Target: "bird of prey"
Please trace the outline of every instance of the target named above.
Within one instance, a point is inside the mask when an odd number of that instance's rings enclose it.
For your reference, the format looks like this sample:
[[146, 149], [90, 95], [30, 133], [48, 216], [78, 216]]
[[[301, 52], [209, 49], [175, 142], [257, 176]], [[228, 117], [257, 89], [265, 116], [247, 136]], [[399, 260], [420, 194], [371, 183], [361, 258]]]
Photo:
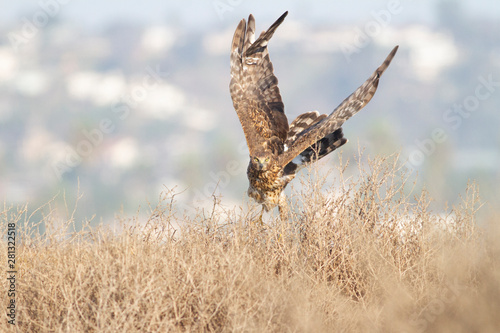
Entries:
[[230, 92], [234, 106], [244, 132], [249, 151], [250, 160], [247, 171], [249, 182], [248, 195], [262, 205], [266, 212], [278, 205], [280, 212], [286, 205], [283, 190], [301, 168], [318, 160], [327, 155], [347, 142], [341, 127], [345, 121], [362, 109], [372, 98], [377, 88], [380, 77], [387, 68], [396, 53], [398, 46], [393, 49], [382, 64], [367, 80], [328, 115], [314, 111], [301, 114], [289, 125], [286, 117], [277, 79], [273, 72], [273, 66], [270, 60], [267, 44], [277, 29], [289, 12], [285, 13], [255, 40], [255, 18], [250, 14], [247, 23], [243, 18], [239, 23], [234, 34], [231, 47], [230, 64], [231, 70]]

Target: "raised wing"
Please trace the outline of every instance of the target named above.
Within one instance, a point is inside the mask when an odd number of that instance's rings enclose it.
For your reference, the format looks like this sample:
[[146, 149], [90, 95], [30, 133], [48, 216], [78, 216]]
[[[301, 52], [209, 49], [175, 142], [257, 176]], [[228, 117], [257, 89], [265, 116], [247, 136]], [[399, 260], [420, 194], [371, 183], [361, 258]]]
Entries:
[[371, 99], [375, 93], [381, 76], [388, 67], [397, 51], [398, 47], [397, 45], [390, 53], [380, 67], [355, 91], [340, 104], [330, 115], [315, 123], [300, 133], [296, 135], [296, 139], [289, 143], [288, 150], [280, 156], [278, 163], [282, 166], [286, 166], [292, 160], [306, 149], [321, 139], [341, 128], [342, 124], [348, 119], [361, 110]]
[[248, 26], [244, 19], [239, 23], [233, 37], [231, 52], [231, 72], [230, 91], [234, 106], [241, 123], [251, 155], [260, 147], [270, 145], [281, 152], [288, 133], [288, 122], [284, 112], [284, 107], [278, 86], [278, 81], [273, 72], [273, 67], [269, 57], [267, 46], [277, 27], [282, 23], [288, 12], [286, 12], [266, 31], [262, 32], [259, 38], [255, 41], [255, 21], [253, 15], [248, 16]]

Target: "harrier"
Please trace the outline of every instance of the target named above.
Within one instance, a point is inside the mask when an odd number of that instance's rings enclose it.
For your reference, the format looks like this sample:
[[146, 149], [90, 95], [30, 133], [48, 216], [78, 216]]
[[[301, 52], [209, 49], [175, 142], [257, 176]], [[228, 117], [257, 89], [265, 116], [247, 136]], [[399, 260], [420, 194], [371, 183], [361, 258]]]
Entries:
[[283, 190], [301, 168], [320, 159], [346, 143], [341, 127], [345, 121], [362, 109], [372, 98], [377, 88], [380, 77], [387, 68], [396, 53], [398, 46], [393, 49], [379, 68], [353, 93], [348, 97], [329, 115], [320, 114], [316, 111], [308, 112], [300, 115], [289, 125], [284, 111], [284, 107], [278, 86], [278, 80], [274, 74], [267, 47], [269, 41], [278, 27], [284, 20], [288, 12], [285, 12], [267, 31], [263, 31], [255, 40], [255, 19], [251, 14], [246, 22], [243, 18], [238, 25], [232, 40], [230, 61], [231, 69], [230, 91], [234, 107], [241, 123], [249, 150], [250, 160], [247, 171], [249, 182], [248, 195], [257, 201], [267, 211], [278, 205], [280, 209], [286, 205]]

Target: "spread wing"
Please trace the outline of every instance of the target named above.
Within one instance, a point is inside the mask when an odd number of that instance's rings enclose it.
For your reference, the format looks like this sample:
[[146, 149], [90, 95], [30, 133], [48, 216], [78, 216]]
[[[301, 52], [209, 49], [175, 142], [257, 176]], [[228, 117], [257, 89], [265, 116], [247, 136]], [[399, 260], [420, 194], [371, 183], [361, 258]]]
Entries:
[[363, 108], [371, 99], [375, 93], [379, 82], [380, 77], [389, 65], [397, 51], [398, 47], [397, 45], [387, 57], [381, 66], [355, 91], [348, 97], [328, 116], [314, 123], [309, 127], [303, 131], [295, 135], [295, 139], [288, 144], [288, 150], [281, 155], [278, 162], [281, 166], [285, 166], [306, 149], [321, 139], [341, 128], [343, 123]]
[[259, 38], [255, 41], [255, 18], [250, 14], [247, 25], [244, 19], [239, 23], [233, 37], [231, 52], [231, 72], [230, 91], [234, 106], [242, 126], [251, 156], [258, 147], [270, 147], [275, 151], [281, 152], [288, 133], [288, 122], [284, 112], [284, 107], [278, 86], [278, 81], [273, 72], [273, 67], [269, 57], [267, 46], [276, 29], [283, 21], [287, 14], [286, 12], [266, 31], [262, 32]]

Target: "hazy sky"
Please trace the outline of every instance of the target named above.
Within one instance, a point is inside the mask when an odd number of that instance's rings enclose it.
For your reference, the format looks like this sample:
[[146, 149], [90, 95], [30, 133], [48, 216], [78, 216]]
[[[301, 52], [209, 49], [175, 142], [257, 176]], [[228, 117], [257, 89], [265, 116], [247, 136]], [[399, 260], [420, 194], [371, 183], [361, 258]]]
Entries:
[[[320, 1], [304, 3], [304, 1], [277, 1], [221, 0], [175, 1], [154, 0], [143, 2], [132, 0], [111, 0], [107, 1], [93, 0], [65, 0], [11, 1], [1, 0], [0, 27], [22, 22], [22, 18], [32, 16], [41, 9], [43, 3], [49, 8], [54, 8], [54, 4], [58, 4], [57, 15], [58, 19], [71, 22], [89, 28], [100, 28], [111, 22], [119, 20], [135, 21], [142, 24], [155, 24], [174, 20], [184, 28], [191, 29], [202, 29], [208, 26], [229, 24], [224, 21], [233, 21], [240, 17], [246, 17], [250, 12], [264, 20], [271, 20], [286, 10], [290, 10], [290, 17], [300, 18], [314, 17], [314, 23], [333, 22], [341, 23], [363, 21], [373, 10], [377, 11], [387, 7], [391, 1], [399, 2], [401, 6], [412, 9], [403, 12], [398, 18], [402, 22], [408, 22], [415, 21], [432, 23], [434, 19], [434, 9], [439, 0], [427, 1], [405, 0], [378, 0], [334, 1]], [[471, 15], [496, 17], [500, 17], [500, 5], [498, 0], [455, 1]]]
[[[54, 69], [68, 68], [67, 77], [63, 78], [69, 82], [76, 77], [81, 79], [84, 86], [89, 82], [82, 79], [90, 78], [96, 80], [105, 76], [111, 79], [107, 83], [107, 88], [120, 87], [120, 80], [124, 80], [127, 84], [132, 84], [132, 79], [126, 78], [125, 74], [136, 74], [131, 69], [147, 65], [143, 61], [158, 61], [158, 58], [138, 57], [131, 56], [118, 59], [119, 53], [100, 53], [96, 51], [108, 50], [99, 44], [99, 34], [106, 38], [112, 38], [102, 30], [116, 22], [136, 23], [142, 27], [130, 30], [143, 33], [154, 31], [163, 40], [163, 36], [171, 36], [177, 43], [183, 37], [190, 38], [189, 44], [201, 46], [194, 49], [202, 55], [211, 57], [208, 51], [201, 48], [208, 44], [203, 42], [210, 37], [217, 37], [221, 42], [215, 49], [227, 52], [228, 43], [237, 23], [251, 13], [257, 17], [259, 30], [265, 28], [285, 11], [289, 11], [286, 26], [280, 31], [281, 37], [274, 42], [275, 66], [276, 72], [282, 81], [280, 87], [287, 105], [292, 106], [287, 111], [290, 116], [296, 116], [301, 107], [305, 108], [309, 105], [293, 94], [298, 91], [295, 83], [304, 71], [297, 65], [289, 74], [284, 69], [291, 64], [297, 64], [292, 59], [305, 59], [304, 54], [293, 54], [287, 59], [282, 51], [280, 58], [278, 50], [279, 40], [285, 40], [286, 32], [297, 33], [293, 26], [313, 27], [318, 31], [340, 31], [341, 25], [354, 26], [360, 28], [365, 27], [367, 22], [373, 21], [376, 14], [387, 10], [395, 4], [402, 9], [390, 17], [391, 27], [386, 32], [394, 31], [401, 34], [384, 47], [387, 51], [397, 42], [403, 46], [397, 59], [384, 81], [384, 88], [377, 92], [378, 107], [373, 101], [371, 106], [373, 110], [385, 111], [386, 119], [391, 119], [388, 126], [396, 129], [383, 138], [397, 137], [399, 128], [404, 128], [405, 133], [401, 133], [401, 144], [406, 143], [409, 154], [420, 149], [415, 142], [429, 139], [429, 132], [445, 125], [441, 115], [455, 103], [464, 102], [474, 90], [478, 76], [487, 77], [492, 73], [498, 73], [498, 42], [492, 43], [487, 40], [494, 34], [500, 18], [500, 0], [453, 1], [449, 0], [384, 0], [326, 1], [307, 2], [295, 0], [291, 1], [277, 0], [279, 1], [221, 0], [186, 1], [152, 0], [145, 2], [127, 0], [110, 0], [106, 1], [88, 0], [52, 0], [12, 1], [0, 0], [0, 30], [3, 34], [0, 38], [0, 50], [12, 63], [17, 64], [16, 56], [9, 47], [9, 33], [23, 31], [23, 25], [34, 22], [39, 18], [50, 16], [49, 23], [67, 22], [68, 25], [74, 25], [76, 29], [69, 29], [68, 40], [73, 41], [71, 32], [76, 31], [79, 35], [86, 36], [81, 30], [90, 29], [92, 33], [88, 34], [86, 43], [94, 48], [83, 54], [71, 54], [62, 43], [56, 51], [65, 50], [61, 62], [64, 66], [46, 65], [51, 61], [59, 61], [57, 56], [50, 56], [39, 62], [33, 61], [30, 52], [19, 53], [19, 64], [30, 64], [25, 73], [20, 73], [24, 68], [20, 65], [11, 71], [12, 77], [6, 87], [15, 87], [38, 86], [42, 90], [47, 87], [44, 78], [49, 82]], [[180, 106], [170, 109], [198, 111], [201, 119], [217, 119], [221, 107], [225, 113], [222, 117], [232, 117], [230, 121], [234, 126], [233, 137], [245, 140], [237, 119], [232, 109], [227, 86], [229, 78], [227, 56], [214, 56], [205, 61], [203, 57], [193, 57], [195, 60], [184, 58], [192, 49], [179, 47], [171, 57], [162, 62], [178, 71], [181, 75], [172, 74], [167, 83], [171, 90], [166, 91], [175, 96], [185, 96]], [[489, 185], [489, 191], [497, 196], [498, 190], [495, 186], [496, 169], [488, 167], [489, 174], [483, 172], [481, 161], [497, 163], [499, 157], [497, 147], [491, 148], [496, 141], [487, 135], [497, 138], [497, 129], [489, 119], [496, 119], [495, 102], [498, 95], [486, 102], [481, 107], [482, 112], [477, 112], [475, 117], [466, 121], [460, 131], [468, 129], [472, 139], [466, 146], [456, 144], [459, 140], [458, 131], [449, 131], [451, 140], [442, 149], [445, 162], [440, 162], [440, 154], [433, 155], [436, 161], [450, 170], [448, 178], [444, 178], [438, 173], [429, 171], [430, 176], [422, 181], [432, 184], [434, 179], [441, 179], [434, 187], [430, 186], [431, 194], [441, 191], [453, 200], [456, 196], [456, 189], [467, 182], [467, 177], [472, 177], [467, 172], [474, 167], [466, 163], [477, 161], [477, 175], [486, 174], [482, 179]], [[209, 172], [219, 173], [221, 165], [217, 160], [208, 170], [190, 159], [186, 158], [183, 163], [188, 166], [191, 173], [205, 170], [192, 180], [191, 174], [183, 178], [182, 172], [170, 174], [161, 168], [163, 157], [152, 159], [150, 171], [156, 177], [148, 183], [143, 182], [141, 171], [130, 161], [131, 167], [122, 172], [106, 166], [107, 157], [100, 159], [97, 154], [93, 161], [105, 161], [100, 164], [85, 164], [69, 178], [70, 186], [77, 184], [77, 177], [87, 178], [87, 182], [82, 182], [82, 190], [87, 193], [86, 202], [89, 214], [93, 214], [99, 205], [108, 207], [109, 203], [100, 203], [98, 197], [100, 187], [92, 188], [102, 179], [107, 179], [109, 173], [117, 176], [111, 181], [117, 193], [122, 190], [120, 186], [133, 186], [136, 190], [126, 198], [119, 197], [115, 201], [118, 206], [119, 201], [129, 200], [134, 211], [138, 203], [151, 193], [156, 197], [156, 188], [170, 181], [178, 185], [184, 181], [191, 189], [195, 190], [213, 182]], [[333, 84], [329, 75], [341, 66], [335, 64], [325, 67], [328, 74], [324, 74], [325, 69], [319, 69], [310, 62], [306, 66], [312, 66], [308, 83], [312, 83], [308, 89], [300, 92], [314, 102], [314, 108], [321, 110], [328, 110], [350, 92], [352, 87], [343, 88], [343, 83]], [[469, 53], [466, 46], [455, 44], [453, 32], [446, 31], [454, 26], [440, 20], [446, 21], [441, 13], [438, 17], [436, 7], [444, 1], [462, 8], [457, 13], [466, 13], [468, 23], [488, 18], [487, 24], [480, 27], [493, 30], [484, 39], [480, 28], [475, 30], [474, 52]], [[15, 177], [7, 176], [3, 178], [19, 179], [20, 186], [12, 183], [6, 192], [11, 199], [13, 194], [18, 189], [20, 201], [30, 200], [29, 196], [44, 192], [50, 198], [54, 195], [53, 190], [59, 190], [58, 183], [42, 184], [38, 192], [33, 190], [31, 179], [39, 180], [39, 167], [34, 165], [38, 162], [39, 150], [29, 148], [35, 162], [22, 164], [25, 168], [12, 168]], [[130, 147], [141, 147], [143, 138], [134, 136], [142, 131], [133, 126], [131, 121], [121, 127], [121, 132], [106, 141], [101, 150], [103, 156], [109, 151], [116, 151], [111, 156], [133, 156], [130, 151], [142, 151], [142, 149]], [[36, 143], [44, 146], [40, 150], [45, 152], [45, 146], [50, 147], [41, 138], [39, 133], [47, 133], [47, 142], [65, 145], [73, 145], [79, 143], [75, 141], [61, 143], [58, 134], [53, 135], [41, 124], [30, 121], [24, 137], [15, 137], [20, 142]], [[367, 64], [362, 64], [361, 69], [372, 70], [368, 64], [379, 65], [375, 59], [381, 59], [385, 54], [375, 54], [375, 50], [368, 50], [358, 57], [357, 62], [349, 65], [354, 71], [359, 69], [354, 67], [362, 61], [367, 61]], [[381, 120], [369, 133], [360, 136], [352, 135], [352, 146], [356, 146], [356, 142], [361, 142], [361, 145], [369, 144], [386, 127], [381, 127], [385, 120]], [[174, 135], [162, 135], [152, 145], [155, 158], [164, 153], [161, 139], [179, 142], [183, 126], [179, 129]], [[419, 75], [432, 78], [437, 72], [429, 74], [429, 68], [436, 68], [440, 71], [443, 66], [457, 66], [449, 69], [448, 74], [443, 76], [439, 84], [428, 81], [419, 81]], [[351, 133], [355, 133], [354, 128], [368, 128], [365, 124], [375, 117], [366, 111], [365, 116], [350, 121]], [[235, 193], [244, 193], [246, 184], [244, 174], [237, 178], [240, 183], [234, 182], [226, 190]], [[53, 111], [72, 109], [69, 105], [80, 105], [78, 101], [68, 94]], [[321, 39], [307, 38], [307, 42], [313, 41], [314, 48], [319, 48], [318, 52], [323, 52], [318, 41], [329, 44], [333, 34], [326, 37], [319, 35]], [[396, 112], [390, 113], [381, 106], [385, 103], [389, 107], [403, 104], [404, 117]], [[7, 96], [13, 101], [22, 97], [13, 88], [5, 93], [16, 92]], [[114, 47], [121, 50], [117, 45], [121, 43], [129, 46], [140, 41], [134, 39], [127, 43], [119, 38]], [[14, 155], [19, 156], [19, 161], [26, 161], [15, 145], [11, 147]], [[217, 80], [224, 84], [216, 85], [211, 77], [212, 69], [218, 71]], [[462, 60], [473, 60], [454, 63], [457, 51], [462, 51]], [[100, 86], [91, 90], [109, 97], [105, 89]], [[485, 157], [474, 158], [469, 155], [471, 151], [482, 153]], [[393, 80], [397, 80], [401, 85], [391, 85], [397, 92], [391, 91], [390, 83], [391, 75]], [[176, 27], [175, 29], [162, 29], [154, 25], [164, 24]], [[100, 70], [109, 70], [107, 68], [116, 69], [117, 73], [96, 73]], [[455, 170], [456, 165], [469, 165], [465, 171]], [[74, 68], [82, 71], [89, 70], [96, 71], [92, 73], [73, 73]], [[199, 142], [208, 136], [196, 131]], [[457, 149], [465, 152], [463, 156], [454, 154], [455, 144]], [[168, 107], [155, 108], [168, 115]], [[325, 57], [318, 56], [314, 59], [323, 59], [323, 66], [329, 62]], [[189, 147], [185, 150], [191, 152], [192, 156], [197, 155], [197, 151]], [[413, 123], [404, 122], [408, 119], [418, 120], [418, 127]], [[74, 115], [74, 123], [83, 122], [78, 115]], [[92, 68], [92, 64], [107, 64], [98, 68]], [[155, 100], [172, 101], [173, 97], [163, 98]], [[128, 155], [121, 148], [126, 147], [129, 142]], [[333, 56], [333, 48], [328, 48], [329, 56]], [[348, 28], [347, 33], [355, 33], [354, 28]], [[181, 141], [198, 143], [190, 137], [190, 139]], [[339, 90], [331, 93], [337, 87], [342, 87], [341, 94]], [[10, 112], [10, 103], [3, 108]], [[77, 136], [71, 136], [68, 140], [77, 140]], [[318, 80], [311, 80], [312, 75], [318, 76]], [[478, 61], [472, 55], [481, 57], [482, 61]], [[90, 61], [85, 59], [98, 59], [102, 62]], [[73, 114], [65, 114], [66, 118], [73, 117]], [[344, 74], [340, 73], [341, 77], [348, 77], [344, 70]], [[321, 92], [315, 90], [314, 87], [321, 87]], [[98, 43], [88, 43], [94, 38]], [[109, 63], [119, 68], [107, 67]], [[455, 14], [449, 16], [454, 18], [461, 17]], [[125, 175], [121, 184], [120, 174]], [[191, 32], [197, 32], [197, 36], [188, 34]], [[3, 72], [3, 76], [7, 77], [11, 74]], [[489, 125], [489, 130], [485, 130], [484, 125]], [[120, 145], [118, 139], [123, 140], [124, 144]], [[127, 62], [138, 62], [135, 66]], [[46, 68], [35, 68], [38, 64]], [[58, 97], [48, 101], [59, 101]], [[221, 152], [215, 148], [210, 152]], [[27, 124], [32, 118], [26, 117]], [[71, 47], [75, 47], [73, 43], [67, 43]], [[291, 52], [298, 49], [290, 47]], [[227, 130], [221, 128], [221, 134]], [[448, 5], [449, 10], [453, 10], [452, 6]], [[109, 84], [119, 81], [117, 85]], [[76, 47], [77, 52], [83, 50]], [[172, 154], [176, 159], [180, 156]], [[452, 180], [461, 184], [451, 183]], [[109, 41], [104, 41], [105, 47]], [[190, 118], [189, 124], [194, 124]], [[25, 175], [24, 171], [32, 174]], [[3, 66], [4, 70], [10, 66]], [[25, 147], [32, 147], [26, 143]], [[455, 82], [454, 78], [461, 79]], [[34, 44], [37, 48], [41, 45]], [[498, 80], [496, 75], [493, 80]], [[469, 43], [470, 39], [464, 39]], [[324, 82], [330, 82], [327, 86]], [[326, 89], [332, 89], [329, 93]], [[161, 43], [150, 43], [166, 45]], [[335, 52], [339, 52], [338, 47]], [[60, 77], [56, 75], [56, 80]], [[89, 126], [94, 126], [91, 122]]]

